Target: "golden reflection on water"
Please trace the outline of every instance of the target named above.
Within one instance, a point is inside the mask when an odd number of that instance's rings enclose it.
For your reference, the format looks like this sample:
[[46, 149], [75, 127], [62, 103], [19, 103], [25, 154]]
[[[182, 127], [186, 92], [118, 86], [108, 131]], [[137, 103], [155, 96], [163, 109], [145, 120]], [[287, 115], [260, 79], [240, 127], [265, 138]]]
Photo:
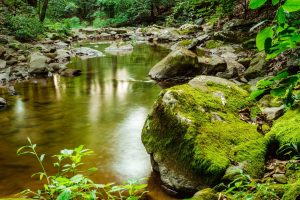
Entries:
[[[0, 95], [6, 98], [9, 103], [9, 109], [0, 112], [0, 196], [5, 196], [13, 194], [27, 188], [35, 189], [38, 185], [38, 180], [31, 179], [30, 175], [40, 170], [33, 157], [16, 157], [16, 149], [25, 144], [28, 136], [38, 145], [38, 152], [50, 155], [57, 154], [62, 148], [73, 148], [81, 144], [95, 151], [97, 156], [86, 158], [87, 167], [96, 166], [100, 170], [91, 177], [98, 183], [120, 182], [130, 178], [137, 178], [148, 177], [151, 170], [149, 159], [141, 142], [141, 131], [147, 115], [160, 90], [153, 82], [149, 82], [147, 76], [148, 70], [166, 55], [168, 51], [160, 48], [143, 45], [137, 45], [131, 55], [117, 56], [106, 55], [106, 57], [84, 60], [74, 59], [69, 67], [82, 70], [82, 75], [74, 78], [66, 78], [55, 75], [54, 77], [46, 79], [37, 79], [15, 85], [15, 87], [20, 96], [10, 96], [5, 90], [0, 90]], [[46, 165], [51, 174], [55, 172], [51, 165], [51, 159], [48, 155]], [[99, 50], [103, 50], [107, 45], [99, 45]]]

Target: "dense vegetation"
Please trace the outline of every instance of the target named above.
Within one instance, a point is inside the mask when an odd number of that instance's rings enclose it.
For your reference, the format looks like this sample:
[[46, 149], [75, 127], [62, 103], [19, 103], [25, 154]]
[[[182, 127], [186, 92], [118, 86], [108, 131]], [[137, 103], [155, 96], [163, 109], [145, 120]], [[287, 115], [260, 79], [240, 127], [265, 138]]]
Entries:
[[233, 0], [224, 0], [220, 1], [214, 0], [174, 0], [170, 1], [164, 0], [83, 0], [85, 1], [75, 0], [4, 0], [2, 5], [0, 5], [1, 14], [0, 15], [0, 20], [2, 24], [15, 34], [18, 39], [23, 40], [30, 40], [38, 38], [45, 30], [59, 32], [67, 35], [69, 28], [77, 28], [83, 26], [103, 27], [108, 26], [140, 25], [144, 24], [155, 23], [172, 26], [194, 21], [201, 21], [205, 18], [214, 22], [225, 15], [231, 15], [237, 2]]

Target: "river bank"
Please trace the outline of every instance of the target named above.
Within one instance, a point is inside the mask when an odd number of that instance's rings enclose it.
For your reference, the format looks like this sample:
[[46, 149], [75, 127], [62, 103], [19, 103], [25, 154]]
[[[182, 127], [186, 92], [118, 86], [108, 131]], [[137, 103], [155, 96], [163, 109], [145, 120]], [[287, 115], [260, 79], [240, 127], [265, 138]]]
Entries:
[[[12, 86], [16, 82], [39, 76], [52, 76], [56, 74], [69, 77], [80, 75], [81, 71], [77, 69], [67, 68], [67, 63], [75, 56], [79, 56], [84, 59], [94, 57], [102, 58], [102, 52], [89, 47], [74, 47], [74, 43], [87, 41], [95, 46], [104, 41], [113, 41], [113, 45], [107, 48], [111, 52], [123, 54], [131, 50], [131, 44], [146, 42], [153, 46], [164, 46], [170, 49], [171, 53], [153, 65], [149, 73], [150, 77], [166, 88], [156, 100], [153, 109], [145, 123], [142, 135], [142, 139], [147, 151], [151, 157], [153, 170], [159, 174], [162, 181], [162, 186], [169, 194], [179, 197], [191, 197], [199, 190], [194, 199], [204, 199], [208, 196], [212, 199], [227, 198], [222, 192], [224, 188], [215, 188], [221, 183], [229, 184], [245, 174], [260, 180], [269, 193], [288, 199], [298, 185], [294, 178], [298, 176], [298, 170], [291, 170], [288, 165], [292, 160], [272, 155], [281, 147], [288, 144], [289, 138], [293, 141], [299, 141], [295, 131], [300, 118], [297, 109], [286, 114], [287, 117], [280, 118], [285, 112], [282, 100], [267, 96], [256, 102], [247, 101], [250, 92], [254, 90], [257, 82], [267, 76], [275, 75], [281, 68], [284, 58], [275, 62], [265, 61], [265, 54], [256, 51], [254, 36], [258, 30], [249, 31], [256, 22], [236, 19], [223, 24], [220, 28], [204, 24], [186, 24], [176, 28], [168, 28], [154, 25], [149, 27], [139, 28], [103, 28], [99, 29], [89, 28], [72, 30], [72, 37], [58, 39], [55, 34], [49, 34], [44, 40], [31, 44], [26, 44], [15, 41], [12, 37], [1, 36], [3, 45], [0, 51], [2, 65], [0, 75], [3, 86], [13, 94], [16, 92]], [[299, 66], [298, 59], [288, 63], [288, 68], [292, 69]], [[286, 135], [278, 136], [284, 130], [278, 130], [282, 123], [287, 128]], [[286, 118], [292, 119], [293, 123], [285, 124]], [[261, 190], [257, 189], [257, 199], [261, 194]], [[285, 170], [277, 171], [282, 165]], [[277, 191], [277, 187], [286, 189]], [[251, 183], [250, 178], [244, 181]], [[273, 183], [269, 188], [269, 181]]]

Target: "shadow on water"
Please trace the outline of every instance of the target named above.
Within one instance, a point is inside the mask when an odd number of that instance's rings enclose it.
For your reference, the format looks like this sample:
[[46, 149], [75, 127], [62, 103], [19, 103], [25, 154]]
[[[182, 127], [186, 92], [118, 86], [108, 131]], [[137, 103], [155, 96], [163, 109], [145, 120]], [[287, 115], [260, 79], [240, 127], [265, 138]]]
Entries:
[[[63, 148], [73, 148], [81, 144], [88, 148], [93, 149], [97, 155], [86, 159], [87, 167], [96, 166], [99, 171], [91, 177], [98, 183], [120, 182], [130, 178], [141, 178], [150, 176], [151, 168], [149, 158], [141, 142], [141, 131], [147, 115], [155, 99], [160, 92], [160, 88], [147, 78], [148, 70], [167, 54], [168, 50], [139, 43], [131, 54], [120, 56], [106, 55], [105, 57], [82, 60], [74, 58], [68, 67], [82, 70], [82, 75], [75, 78], [66, 78], [55, 75], [54, 77], [46, 79], [37, 79], [14, 85], [20, 96], [11, 96], [3, 90], [0, 90], [0, 94], [8, 100], [9, 106], [7, 110], [1, 111], [0, 124], [0, 196], [7, 196], [21, 191], [28, 188], [35, 189], [38, 185], [38, 180], [31, 179], [30, 175], [40, 170], [33, 157], [16, 157], [17, 148], [26, 144], [26, 137], [29, 136], [38, 146], [38, 152], [50, 155], [56, 154]], [[97, 49], [103, 51], [109, 44], [97, 44]], [[50, 156], [48, 155], [47, 168], [52, 169]], [[86, 45], [96, 48], [94, 44]]]

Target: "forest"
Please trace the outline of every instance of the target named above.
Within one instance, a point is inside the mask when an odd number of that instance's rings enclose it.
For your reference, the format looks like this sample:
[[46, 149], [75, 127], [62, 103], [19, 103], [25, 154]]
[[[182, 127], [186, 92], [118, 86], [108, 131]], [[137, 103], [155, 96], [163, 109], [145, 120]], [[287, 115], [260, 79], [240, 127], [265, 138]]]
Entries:
[[25, 200], [32, 199], [55, 200], [282, 200], [300, 200], [300, 0], [0, 0], [0, 200]]

